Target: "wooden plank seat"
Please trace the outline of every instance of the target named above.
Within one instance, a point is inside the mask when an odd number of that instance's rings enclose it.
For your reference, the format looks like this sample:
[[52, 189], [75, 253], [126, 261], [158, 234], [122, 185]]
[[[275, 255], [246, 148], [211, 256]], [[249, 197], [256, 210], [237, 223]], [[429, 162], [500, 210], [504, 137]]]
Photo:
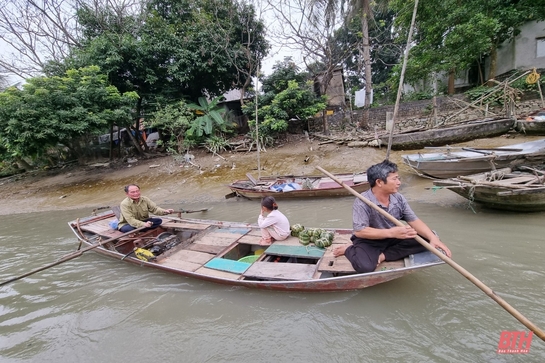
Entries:
[[348, 260], [344, 255], [337, 257], [333, 256], [332, 249], [328, 248], [317, 268], [317, 270], [321, 272], [344, 273], [354, 273], [356, 272], [353, 268], [351, 264]]
[[113, 218], [108, 218], [110, 219], [105, 219], [99, 220], [89, 224], [80, 225], [80, 230], [94, 233], [108, 238], [114, 238], [123, 235], [123, 233], [110, 227], [109, 222], [113, 220]]
[[158, 258], [157, 263], [167, 266], [175, 267], [183, 269], [187, 269], [193, 271], [194, 267], [188, 268], [184, 267], [187, 263], [194, 264], [201, 266], [212, 259], [214, 255], [209, 253], [187, 250], [183, 249], [176, 252], [170, 255], [166, 258]]
[[267, 262], [257, 261], [252, 264], [243, 274], [244, 277], [268, 280], [311, 280], [316, 270], [316, 265], [312, 264], [286, 263]]
[[194, 251], [210, 253], [216, 255], [223, 251], [225, 248], [225, 246], [220, 246], [208, 245], [196, 243], [193, 243], [186, 249]]
[[258, 245], [261, 239], [261, 231], [258, 229], [253, 228], [249, 228], [247, 233], [246, 233], [236, 241], [243, 244]]
[[495, 184], [503, 185], [518, 184], [536, 180], [538, 178], [534, 176], [519, 176], [521, 177], [510, 178], [494, 181], [492, 182]]
[[249, 228], [220, 228], [207, 233], [205, 236], [204, 236], [195, 241], [195, 244], [218, 246], [226, 247], [238, 241], [247, 234], [250, 230]]
[[240, 279], [242, 275], [229, 272], [212, 269], [204, 267], [202, 267], [193, 272], [200, 274], [208, 276], [221, 278], [225, 279], [236, 280]]
[[164, 220], [161, 226], [165, 228], [189, 229], [194, 230], [203, 230], [209, 227], [211, 226], [208, 224], [191, 223], [183, 222], [178, 222], [174, 221]]
[[[341, 274], [350, 273], [356, 273], [350, 262], [344, 255], [336, 257], [333, 254], [333, 248], [328, 248], [325, 253], [318, 266], [317, 270], [320, 272], [341, 273]], [[399, 260], [397, 261], [393, 261], [383, 262], [376, 267], [375, 271], [379, 271], [405, 267], [405, 260]]]

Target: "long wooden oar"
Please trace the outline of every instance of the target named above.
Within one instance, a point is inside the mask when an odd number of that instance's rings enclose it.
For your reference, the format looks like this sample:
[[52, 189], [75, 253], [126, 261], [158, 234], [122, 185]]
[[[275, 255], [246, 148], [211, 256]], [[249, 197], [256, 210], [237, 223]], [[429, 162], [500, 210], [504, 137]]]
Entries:
[[2, 286], [12, 282], [18, 280], [36, 273], [65, 262], [80, 256], [85, 252], [101, 246], [107, 243], [141, 230], [147, 227], [142, 227], [130, 231], [116, 237], [111, 238], [98, 243], [88, 247], [71, 253], [64, 256], [57, 261], [53, 263], [46, 265], [31, 271], [24, 274], [10, 279], [0, 283], [0, 286]]
[[[461, 266], [448, 257], [444, 255], [419, 236], [418, 235], [415, 239], [422, 245], [452, 267], [469, 280], [495, 301], [530, 330], [534, 332], [538, 337], [545, 341], [545, 333], [499, 296], [491, 289]], [[355, 196], [377, 211], [389, 220], [398, 226], [406, 226], [401, 222], [387, 212], [382, 209], [347, 185], [330, 173], [319, 166], [316, 168], [349, 191]]]
[[210, 208], [201, 208], [203, 209], [193, 210], [176, 210], [171, 213], [191, 213], [204, 212], [210, 210]]

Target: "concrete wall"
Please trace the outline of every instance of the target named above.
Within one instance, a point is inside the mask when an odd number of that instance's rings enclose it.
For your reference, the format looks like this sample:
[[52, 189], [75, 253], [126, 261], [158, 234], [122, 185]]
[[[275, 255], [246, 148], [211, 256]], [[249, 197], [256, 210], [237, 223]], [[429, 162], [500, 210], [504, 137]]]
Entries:
[[[537, 55], [538, 41], [541, 47], [545, 47], [545, 21], [541, 22], [529, 22], [522, 27], [519, 35], [513, 40], [503, 43], [498, 50], [497, 70], [496, 74], [500, 75], [515, 69], [521, 69], [525, 70], [534, 68], [545, 68], [545, 53], [539, 57]], [[489, 68], [489, 62], [487, 62], [487, 75]]]
[[[455, 97], [437, 97], [437, 120], [433, 114], [433, 105], [431, 100], [416, 101], [400, 104], [397, 117], [395, 121], [395, 132], [412, 129], [430, 127], [437, 123], [442, 123], [446, 126], [455, 124], [463, 121], [502, 117], [507, 117], [507, 111], [501, 106], [493, 106], [488, 109], [491, 113], [487, 114], [483, 111], [471, 107], [454, 117], [451, 117], [460, 111], [465, 106], [458, 99], [463, 99], [463, 94]], [[393, 112], [394, 105], [369, 109], [369, 120], [364, 120], [363, 110], [353, 111], [352, 116], [352, 124], [357, 124], [359, 128], [380, 132], [386, 131], [386, 123], [387, 113]], [[515, 108], [515, 117], [521, 117], [542, 107], [541, 98], [533, 98], [518, 102]], [[350, 113], [337, 112], [333, 115], [328, 117], [329, 126], [331, 130], [346, 128], [349, 122]], [[308, 124], [311, 132], [321, 132], [323, 128], [321, 118], [317, 118]]]

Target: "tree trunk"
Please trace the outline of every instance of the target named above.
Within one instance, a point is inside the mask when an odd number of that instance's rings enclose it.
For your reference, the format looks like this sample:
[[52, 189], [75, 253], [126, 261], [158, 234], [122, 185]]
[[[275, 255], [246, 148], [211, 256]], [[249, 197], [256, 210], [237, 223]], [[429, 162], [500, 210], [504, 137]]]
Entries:
[[324, 135], [328, 135], [330, 134], [327, 119], [327, 112], [325, 109], [323, 112], [322, 110], [323, 125]]
[[[144, 153], [137, 138], [132, 134], [132, 130], [129, 126], [127, 129], [127, 134], [131, 140], [137, 151], [140, 155], [143, 155]], [[138, 130], [135, 130], [135, 134], [138, 135]]]
[[495, 44], [494, 44], [490, 52], [490, 66], [488, 78], [488, 86], [491, 87], [495, 86], [495, 84], [492, 80], [495, 78], [497, 70], [497, 48]]
[[370, 54], [369, 24], [370, 8], [369, 0], [363, 0], [363, 4], [362, 25], [362, 46], [363, 54], [362, 54], [364, 66], [365, 78], [365, 104], [363, 114], [363, 121], [361, 127], [368, 128], [369, 122], [369, 109], [371, 104], [373, 88], [372, 79], [372, 74]]
[[[329, 84], [331, 81], [333, 77], [333, 72], [329, 69], [327, 69], [327, 71], [323, 73], [322, 78], [320, 82], [320, 93], [327, 96], [327, 91]], [[329, 135], [330, 134], [328, 122], [327, 113], [325, 109], [322, 113], [323, 131], [325, 135]]]
[[448, 87], [448, 93], [449, 95], [453, 95], [455, 92], [454, 82], [455, 80], [455, 71], [456, 70], [452, 69], [450, 71], [449, 69]]

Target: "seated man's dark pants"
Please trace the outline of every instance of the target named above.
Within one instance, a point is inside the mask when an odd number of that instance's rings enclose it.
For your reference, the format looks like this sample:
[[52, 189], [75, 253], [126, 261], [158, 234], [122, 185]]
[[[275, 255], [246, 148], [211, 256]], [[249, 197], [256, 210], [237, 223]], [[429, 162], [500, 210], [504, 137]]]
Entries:
[[375, 270], [377, 266], [380, 254], [383, 253], [385, 257], [385, 261], [393, 261], [401, 259], [413, 254], [425, 251], [427, 249], [414, 239], [389, 239], [373, 240], [358, 238], [353, 235], [351, 238], [353, 244], [346, 249], [345, 255], [352, 265], [355, 270], [360, 273], [371, 272]]
[[[151, 227], [143, 229], [142, 231], [145, 231], [156, 228], [162, 223], [162, 219], [158, 218], [149, 218], [143, 221], [146, 222], [150, 221], [154, 224]], [[128, 224], [126, 224], [119, 229], [119, 231], [124, 233], [129, 232], [135, 229], [137, 229], [136, 228]]]

